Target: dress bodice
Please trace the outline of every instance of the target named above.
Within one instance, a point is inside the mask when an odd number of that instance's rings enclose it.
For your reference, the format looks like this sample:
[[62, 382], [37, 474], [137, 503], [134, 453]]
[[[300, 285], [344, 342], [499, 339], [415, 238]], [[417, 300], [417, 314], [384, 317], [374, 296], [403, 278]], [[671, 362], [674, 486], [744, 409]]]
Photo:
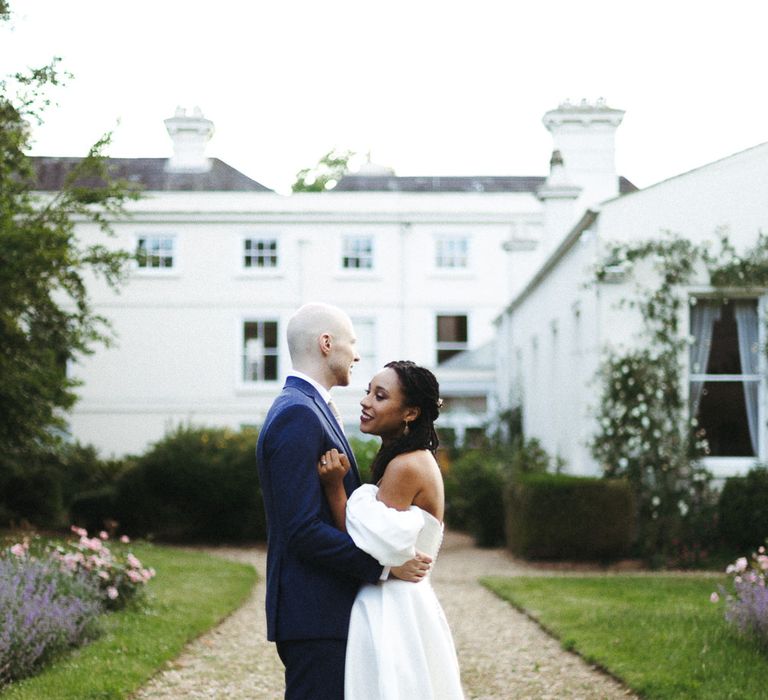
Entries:
[[419, 508], [424, 517], [424, 526], [418, 535], [415, 545], [416, 549], [430, 556], [435, 560], [439, 551], [443, 537], [444, 528], [442, 523], [429, 513]]
[[443, 524], [433, 516], [414, 504], [404, 511], [389, 507], [377, 499], [378, 487], [372, 484], [364, 484], [353, 492], [347, 503], [346, 520], [347, 530], [357, 546], [370, 554], [385, 566], [399, 566], [414, 556], [417, 549], [435, 559], [441, 545], [443, 534]]

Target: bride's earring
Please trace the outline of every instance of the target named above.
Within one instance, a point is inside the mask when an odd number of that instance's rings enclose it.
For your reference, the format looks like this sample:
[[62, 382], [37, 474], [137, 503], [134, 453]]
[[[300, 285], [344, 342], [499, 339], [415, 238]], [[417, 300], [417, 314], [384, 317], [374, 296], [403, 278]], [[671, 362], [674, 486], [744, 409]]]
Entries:
[[404, 436], [408, 436], [410, 431], [409, 424], [406, 420], [405, 422], [405, 425], [403, 433]]

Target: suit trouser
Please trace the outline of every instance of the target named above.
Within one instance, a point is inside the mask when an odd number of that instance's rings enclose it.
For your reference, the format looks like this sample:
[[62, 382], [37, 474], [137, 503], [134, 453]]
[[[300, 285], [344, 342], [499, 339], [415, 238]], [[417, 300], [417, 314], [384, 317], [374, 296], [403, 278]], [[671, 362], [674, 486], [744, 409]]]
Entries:
[[311, 640], [294, 640], [277, 642], [277, 651], [285, 667], [285, 700], [344, 700], [344, 674], [346, 647], [346, 640], [328, 639], [313, 639]]

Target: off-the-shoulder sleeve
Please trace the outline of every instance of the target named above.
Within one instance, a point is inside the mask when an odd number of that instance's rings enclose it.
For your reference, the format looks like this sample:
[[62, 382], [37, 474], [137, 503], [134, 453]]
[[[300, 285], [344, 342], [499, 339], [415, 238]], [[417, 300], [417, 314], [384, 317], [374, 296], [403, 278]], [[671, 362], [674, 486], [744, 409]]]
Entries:
[[371, 484], [365, 484], [354, 491], [348, 500], [346, 514], [346, 527], [355, 544], [374, 558], [384, 566], [399, 566], [414, 557], [416, 540], [424, 525], [423, 511], [413, 505], [408, 511], [401, 511], [387, 506], [377, 499], [377, 487]]

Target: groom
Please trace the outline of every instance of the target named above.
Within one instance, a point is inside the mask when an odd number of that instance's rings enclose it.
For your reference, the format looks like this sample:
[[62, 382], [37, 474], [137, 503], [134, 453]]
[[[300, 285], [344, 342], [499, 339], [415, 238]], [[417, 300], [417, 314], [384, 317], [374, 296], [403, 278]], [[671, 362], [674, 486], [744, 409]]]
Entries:
[[355, 545], [349, 536], [334, 527], [332, 515], [319, 481], [317, 463], [321, 454], [334, 448], [347, 455], [352, 465], [343, 482], [348, 495], [361, 484], [355, 461], [329, 393], [332, 387], [349, 385], [352, 366], [359, 361], [352, 322], [342, 310], [326, 304], [312, 303], [301, 307], [289, 321], [287, 329], [288, 345], [293, 367], [282, 391], [273, 404], [259, 433], [257, 460], [268, 525], [268, 549], [266, 605], [268, 640], [277, 642], [277, 651], [285, 666], [286, 700], [343, 700], [345, 651], [350, 611], [361, 582], [374, 583], [391, 575], [410, 581], [419, 581], [429, 568], [429, 559], [415, 559], [389, 571]]

